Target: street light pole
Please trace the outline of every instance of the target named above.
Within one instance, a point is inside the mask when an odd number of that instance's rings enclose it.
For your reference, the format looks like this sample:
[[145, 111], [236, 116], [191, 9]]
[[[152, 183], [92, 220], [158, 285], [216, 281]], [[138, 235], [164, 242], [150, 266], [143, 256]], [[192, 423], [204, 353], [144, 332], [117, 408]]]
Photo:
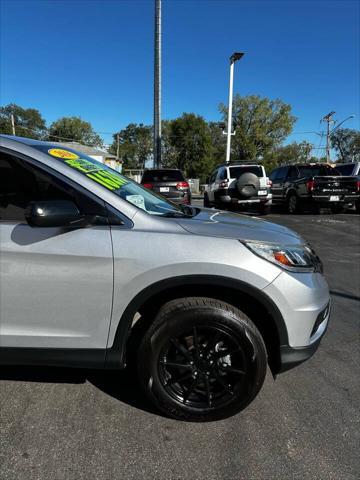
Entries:
[[155, 0], [155, 27], [154, 58], [154, 156], [153, 167], [158, 169], [161, 165], [161, 0]]
[[231, 141], [231, 136], [235, 133], [232, 133], [232, 114], [233, 92], [234, 66], [235, 62], [243, 57], [244, 53], [240, 52], [235, 52], [230, 58], [230, 69], [229, 92], [229, 97], [227, 127], [227, 138], [226, 159], [226, 163], [230, 163]]

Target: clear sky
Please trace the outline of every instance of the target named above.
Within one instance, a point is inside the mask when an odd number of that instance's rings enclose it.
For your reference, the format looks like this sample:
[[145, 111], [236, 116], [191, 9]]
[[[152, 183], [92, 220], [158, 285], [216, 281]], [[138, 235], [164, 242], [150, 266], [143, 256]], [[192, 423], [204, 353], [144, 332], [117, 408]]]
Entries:
[[[359, 128], [360, 51], [359, 46], [359, 1], [335, 0], [232, 1], [208, 0], [163, 0], [163, 118], [173, 118], [185, 112], [195, 112], [210, 120], [219, 120], [218, 103], [228, 101], [228, 59], [233, 51], [244, 51], [245, 55], [235, 68], [235, 91], [243, 95], [254, 94], [282, 99], [293, 106], [293, 114], [299, 118], [293, 132], [319, 131], [323, 126], [318, 122], [328, 111], [335, 110], [339, 121], [352, 114], [356, 115], [355, 119], [347, 121], [344, 127]], [[68, 0], [17, 1], [1, 0], [1, 105], [14, 102], [26, 108], [31, 107], [39, 109], [48, 124], [61, 116], [78, 115], [91, 123], [97, 132], [114, 132], [132, 122], [151, 124], [152, 120], [153, 96], [153, 30], [154, 0], [85, 0], [79, 1]], [[313, 134], [294, 133], [287, 141], [305, 139], [319, 146], [319, 137]], [[111, 141], [111, 135], [102, 135], [106, 142]]]

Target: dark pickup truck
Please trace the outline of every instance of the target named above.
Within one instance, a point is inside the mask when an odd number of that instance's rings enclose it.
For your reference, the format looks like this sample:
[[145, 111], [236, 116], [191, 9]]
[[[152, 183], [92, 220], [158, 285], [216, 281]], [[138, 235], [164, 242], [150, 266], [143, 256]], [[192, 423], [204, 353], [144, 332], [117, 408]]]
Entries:
[[359, 199], [360, 195], [360, 184], [359, 177], [343, 176], [334, 168], [326, 164], [297, 164], [277, 168], [271, 172], [270, 179], [272, 182], [272, 198], [273, 204], [280, 204], [285, 205], [288, 212], [292, 214], [300, 212], [305, 207], [329, 207], [333, 213], [338, 213], [346, 206], [354, 205]]

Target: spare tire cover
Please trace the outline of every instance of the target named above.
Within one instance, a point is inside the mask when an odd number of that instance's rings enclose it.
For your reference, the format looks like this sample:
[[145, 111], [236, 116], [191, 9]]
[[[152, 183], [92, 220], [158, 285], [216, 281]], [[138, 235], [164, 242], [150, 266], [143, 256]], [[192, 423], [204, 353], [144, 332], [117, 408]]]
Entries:
[[257, 196], [260, 186], [260, 182], [258, 177], [253, 173], [247, 172], [249, 173], [243, 173], [237, 180], [237, 188], [239, 192], [242, 197], [248, 197]]

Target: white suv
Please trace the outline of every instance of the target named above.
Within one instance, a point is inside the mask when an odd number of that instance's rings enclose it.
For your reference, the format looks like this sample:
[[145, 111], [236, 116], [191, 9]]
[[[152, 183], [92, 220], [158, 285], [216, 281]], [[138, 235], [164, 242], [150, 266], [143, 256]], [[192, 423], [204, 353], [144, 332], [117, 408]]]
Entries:
[[239, 162], [237, 163], [224, 164], [217, 166], [210, 176], [204, 195], [204, 206], [207, 207], [215, 206], [216, 208], [236, 206], [243, 207], [255, 206], [260, 214], [264, 214], [269, 213], [272, 202], [272, 195], [270, 192], [271, 182], [266, 175], [265, 169], [262, 165]]

